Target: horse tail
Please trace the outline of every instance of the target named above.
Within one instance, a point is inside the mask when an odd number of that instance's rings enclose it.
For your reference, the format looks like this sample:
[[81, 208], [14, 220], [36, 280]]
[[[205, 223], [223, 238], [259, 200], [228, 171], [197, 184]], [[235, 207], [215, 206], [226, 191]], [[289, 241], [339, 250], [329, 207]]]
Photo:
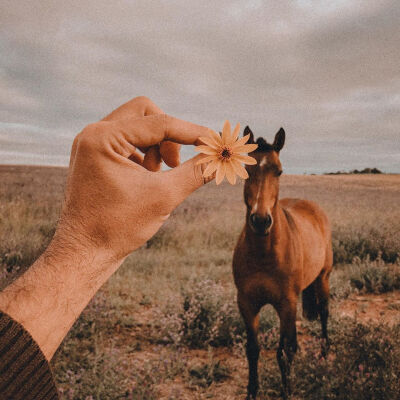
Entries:
[[307, 288], [303, 290], [302, 295], [303, 316], [307, 319], [311, 321], [315, 320], [318, 318], [318, 314], [317, 299], [316, 295], [314, 282], [307, 287]]

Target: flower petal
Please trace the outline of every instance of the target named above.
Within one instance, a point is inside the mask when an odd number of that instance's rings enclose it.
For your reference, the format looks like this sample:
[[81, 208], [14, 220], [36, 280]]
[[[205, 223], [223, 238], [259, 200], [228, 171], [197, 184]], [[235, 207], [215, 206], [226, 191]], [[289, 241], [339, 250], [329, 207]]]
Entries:
[[221, 145], [222, 145], [222, 139], [220, 134], [210, 129], [208, 131], [209, 136], [214, 140], [216, 144]]
[[210, 155], [216, 155], [217, 153], [218, 152], [214, 149], [208, 146], [204, 145], [200, 145], [195, 147], [195, 151], [205, 154]]
[[222, 162], [217, 159], [215, 159], [209, 163], [206, 168], [203, 172], [203, 177], [207, 177], [211, 175], [216, 171], [219, 166], [220, 163]]
[[228, 180], [230, 184], [234, 185], [236, 182], [236, 175], [233, 167], [231, 164], [231, 162], [226, 162], [226, 174], [227, 180]]
[[230, 138], [229, 144], [234, 144], [237, 139], [239, 135], [240, 129], [240, 123], [237, 123], [237, 124], [234, 129], [231, 135], [231, 140]]
[[237, 154], [233, 154], [232, 157], [232, 159], [239, 161], [246, 164], [253, 165], [257, 164], [257, 160], [252, 157], [244, 155]]
[[222, 181], [224, 178], [226, 171], [226, 162], [220, 162], [220, 163], [216, 171], [216, 184], [219, 185]]
[[239, 161], [232, 159], [231, 162], [232, 167], [237, 175], [241, 178], [243, 179], [247, 179], [249, 176], [247, 171], [246, 170]]
[[237, 146], [233, 149], [235, 153], [248, 153], [252, 152], [257, 149], [258, 145], [256, 144], [244, 144], [246, 145]]
[[249, 134], [245, 136], [240, 139], [234, 143], [233, 142], [232, 147], [233, 151], [236, 147], [243, 145], [247, 142], [250, 137], [250, 134]]
[[211, 161], [216, 159], [216, 156], [214, 155], [209, 155], [207, 156], [206, 156], [197, 161], [196, 164], [197, 165]]
[[219, 144], [215, 143], [215, 142], [214, 138], [210, 137], [200, 137], [199, 139], [204, 143], [210, 147], [216, 150], [217, 150], [222, 146]]
[[230, 122], [227, 120], [226, 120], [223, 127], [222, 134], [222, 140], [223, 144], [227, 144], [229, 142], [230, 138], [231, 129]]

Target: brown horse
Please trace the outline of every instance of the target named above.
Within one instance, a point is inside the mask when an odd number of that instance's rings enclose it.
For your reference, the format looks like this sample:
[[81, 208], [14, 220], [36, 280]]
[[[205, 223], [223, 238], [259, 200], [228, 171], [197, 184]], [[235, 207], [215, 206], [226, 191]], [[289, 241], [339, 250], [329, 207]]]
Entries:
[[[247, 399], [255, 399], [258, 389], [258, 369], [259, 346], [257, 338], [259, 322], [259, 311], [266, 304], [272, 304], [280, 317], [280, 339], [277, 356], [282, 378], [282, 393], [284, 398], [290, 397], [290, 367], [297, 348], [296, 319], [296, 309], [299, 295], [302, 291], [303, 315], [312, 321], [320, 316], [322, 327], [323, 347], [322, 352], [324, 356], [329, 345], [327, 331], [329, 288], [329, 277], [332, 267], [332, 253], [330, 225], [327, 217], [318, 205], [310, 201], [288, 198], [279, 200], [279, 178], [282, 172], [279, 154], [285, 142], [285, 131], [281, 128], [276, 135], [272, 146], [262, 138], [257, 139], [258, 148], [251, 154], [257, 161], [256, 165], [246, 167], [249, 175], [244, 188], [244, 200], [247, 207], [246, 222], [235, 249], [233, 260], [233, 274], [238, 293], [237, 297], [239, 309], [246, 325], [247, 337], [246, 351], [249, 368], [248, 392]], [[244, 134], [250, 133], [249, 143], [254, 143], [254, 137], [249, 127], [246, 126]]]

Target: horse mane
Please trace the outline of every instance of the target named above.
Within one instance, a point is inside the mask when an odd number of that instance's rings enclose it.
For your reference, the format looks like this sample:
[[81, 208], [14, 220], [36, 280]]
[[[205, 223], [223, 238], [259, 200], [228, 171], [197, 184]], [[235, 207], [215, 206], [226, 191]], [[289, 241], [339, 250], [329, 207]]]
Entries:
[[266, 141], [264, 138], [260, 137], [259, 137], [256, 142], [257, 145], [258, 143], [258, 148], [254, 151], [257, 152], [269, 152], [275, 150], [274, 146]]

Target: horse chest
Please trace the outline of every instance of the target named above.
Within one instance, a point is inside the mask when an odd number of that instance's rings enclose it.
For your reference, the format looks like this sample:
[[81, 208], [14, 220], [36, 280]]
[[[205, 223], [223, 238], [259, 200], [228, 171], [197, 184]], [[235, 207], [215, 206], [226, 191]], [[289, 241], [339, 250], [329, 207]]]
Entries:
[[242, 290], [245, 295], [250, 299], [253, 304], [257, 304], [261, 306], [268, 303], [275, 304], [279, 302], [282, 295], [282, 288], [280, 280], [275, 277], [262, 272], [254, 274], [244, 281]]
[[286, 268], [278, 267], [276, 263], [273, 259], [268, 259], [260, 260], [257, 262], [248, 259], [242, 266], [240, 269], [240, 274], [236, 274], [236, 284], [239, 290], [249, 298], [250, 298], [253, 304], [274, 304], [279, 303], [283, 293], [286, 292], [286, 289], [291, 287], [293, 282], [292, 273], [289, 267]]

